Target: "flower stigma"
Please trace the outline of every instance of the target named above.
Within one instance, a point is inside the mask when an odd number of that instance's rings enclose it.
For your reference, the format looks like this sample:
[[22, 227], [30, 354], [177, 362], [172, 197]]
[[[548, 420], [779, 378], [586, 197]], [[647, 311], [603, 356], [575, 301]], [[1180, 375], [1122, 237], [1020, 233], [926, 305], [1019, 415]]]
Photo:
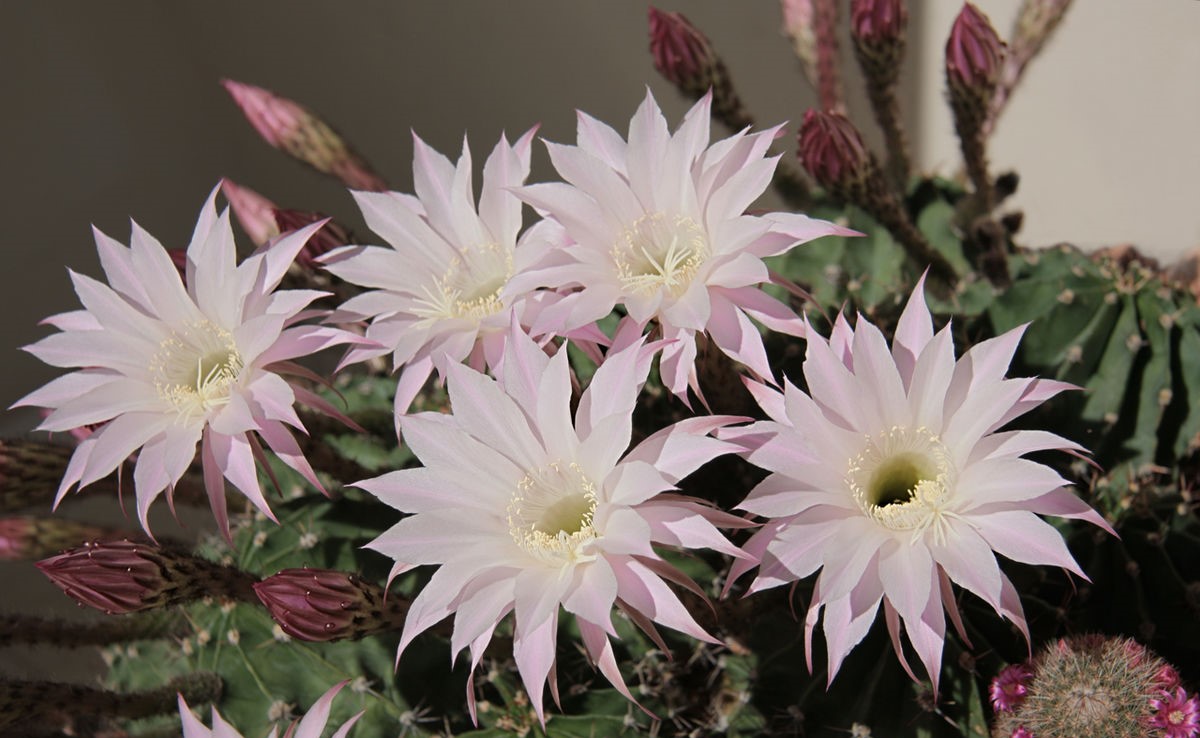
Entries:
[[640, 216], [629, 228], [624, 230], [612, 248], [612, 256], [620, 281], [629, 291], [647, 293], [662, 289], [676, 297], [686, 290], [698, 270], [710, 256], [710, 247], [706, 234], [700, 225], [690, 218], [681, 215], [669, 216], [660, 212]]
[[186, 421], [228, 403], [231, 386], [237, 381], [244, 365], [232, 334], [205, 319], [187, 324], [181, 331], [173, 331], [169, 337], [163, 340], [151, 361], [150, 368], [158, 395], [176, 410], [180, 420]]
[[945, 518], [958, 516], [946, 508], [952, 497], [952, 485], [955, 474], [946, 449], [940, 438], [923, 427], [913, 428], [895, 426], [873, 436], [867, 436], [865, 449], [849, 461], [845, 482], [865, 515], [892, 531], [912, 531], [914, 540], [929, 528], [933, 528], [935, 539], [941, 542], [945, 534]]
[[513, 274], [513, 259], [511, 251], [495, 243], [490, 242], [468, 248], [451, 259], [444, 274], [421, 287], [422, 296], [417, 298], [417, 306], [411, 311], [427, 324], [444, 319], [466, 319], [478, 322], [500, 311], [505, 306], [499, 294]]
[[576, 463], [565, 464], [554, 461], [528, 473], [520, 480], [507, 508], [507, 520], [512, 538], [526, 552], [549, 563], [563, 564], [589, 560], [594, 556], [581, 553], [580, 549], [596, 537], [593, 518], [597, 505], [595, 486]]

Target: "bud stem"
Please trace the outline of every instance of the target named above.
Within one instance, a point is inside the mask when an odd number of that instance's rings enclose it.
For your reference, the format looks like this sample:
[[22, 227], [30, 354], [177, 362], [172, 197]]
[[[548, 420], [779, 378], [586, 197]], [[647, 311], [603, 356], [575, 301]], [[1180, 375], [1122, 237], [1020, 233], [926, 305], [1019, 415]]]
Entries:
[[845, 108], [840, 73], [837, 38], [837, 3], [833, 0], [813, 0], [813, 20], [816, 39], [817, 63], [817, 92], [822, 109], [829, 111], [844, 112]]
[[185, 700], [192, 704], [210, 702], [221, 696], [222, 680], [211, 672], [196, 672], [175, 679], [159, 689], [125, 693], [118, 693], [82, 685], [51, 682], [6, 680], [0, 682], [0, 726], [10, 736], [9, 729], [44, 727], [66, 723], [74, 716], [103, 716], [125, 719], [136, 719], [175, 712], [177, 708], [177, 694], [182, 694]]
[[911, 170], [911, 162], [907, 139], [902, 122], [896, 83], [880, 84], [879, 80], [869, 78], [867, 88], [868, 95], [877, 121], [884, 135], [887, 154], [885, 168], [893, 184], [899, 193], [905, 193]]
[[183, 622], [175, 618], [156, 615], [134, 615], [90, 623], [79, 623], [21, 615], [0, 616], [0, 648], [15, 644], [48, 644], [69, 648], [104, 645], [137, 640], [181, 636], [186, 633]]

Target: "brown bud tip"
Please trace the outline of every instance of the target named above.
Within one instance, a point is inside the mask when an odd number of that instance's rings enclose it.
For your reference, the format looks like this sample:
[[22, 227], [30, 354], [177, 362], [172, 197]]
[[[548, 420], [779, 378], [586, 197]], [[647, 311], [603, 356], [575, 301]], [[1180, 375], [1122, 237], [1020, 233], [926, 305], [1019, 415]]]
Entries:
[[691, 91], [707, 89], [712, 83], [712, 72], [715, 62], [711, 45], [707, 38], [679, 12], [663, 12], [651, 6], [649, 12], [650, 49], [656, 69], [667, 79], [681, 88]]
[[[296, 257], [296, 261], [303, 266], [311, 268], [318, 257], [336, 248], [350, 244], [353, 240], [348, 230], [332, 220], [328, 220], [308, 241]], [[282, 208], [275, 208], [272, 212], [275, 227], [280, 232], [293, 231], [327, 218], [323, 213]]]
[[999, 77], [1005, 51], [1005, 46], [985, 15], [970, 3], [965, 3], [956, 19], [947, 42], [945, 57], [947, 76], [951, 84], [975, 90], [990, 89], [994, 87]]
[[110, 614], [136, 612], [158, 607], [163, 596], [171, 586], [167, 578], [162, 559], [152, 546], [125, 541], [93, 542], [40, 561], [35, 564], [51, 581], [68, 595], [83, 604]]
[[286, 634], [305, 641], [326, 641], [353, 638], [360, 634], [355, 621], [378, 618], [379, 603], [374, 601], [367, 587], [354, 575], [343, 572], [302, 568], [284, 570], [255, 584], [254, 592]]
[[842, 114], [809, 109], [805, 114], [799, 133], [799, 156], [805, 168], [821, 186], [831, 189], [848, 187], [864, 179], [868, 175], [869, 155], [859, 133], [850, 121]]
[[857, 43], [875, 46], [896, 43], [902, 40], [908, 17], [905, 3], [901, 0], [851, 0], [851, 32]]

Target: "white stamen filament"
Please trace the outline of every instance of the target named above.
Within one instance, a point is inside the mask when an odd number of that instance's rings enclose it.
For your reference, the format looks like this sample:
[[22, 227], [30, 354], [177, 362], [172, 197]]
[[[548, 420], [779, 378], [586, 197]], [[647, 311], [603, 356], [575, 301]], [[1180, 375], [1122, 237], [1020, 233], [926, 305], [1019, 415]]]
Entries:
[[647, 293], [662, 289], [675, 297], [687, 289], [699, 268], [706, 262], [710, 254], [708, 239], [702, 227], [690, 218], [678, 215], [672, 216], [657, 212], [642, 216], [623, 232], [614, 245], [611, 254], [622, 284], [631, 292]]
[[231, 387], [237, 380], [243, 368], [243, 363], [232, 334], [208, 321], [198, 321], [187, 325], [180, 331], [175, 331], [161, 343], [158, 351], [151, 360], [150, 369], [155, 378], [155, 386], [159, 396], [173, 406], [181, 420], [186, 421], [228, 403]]
[[493, 242], [466, 248], [462, 254], [451, 259], [444, 274], [421, 287], [422, 297], [417, 299], [417, 306], [411, 310], [426, 323], [457, 318], [479, 321], [500, 311], [504, 306], [499, 294], [513, 274], [513, 259], [511, 251]]
[[593, 518], [597, 504], [595, 486], [576, 463], [553, 462], [530, 472], [519, 482], [507, 508], [507, 520], [512, 538], [523, 550], [548, 563], [561, 565], [589, 560], [594, 557], [582, 551], [595, 537]]

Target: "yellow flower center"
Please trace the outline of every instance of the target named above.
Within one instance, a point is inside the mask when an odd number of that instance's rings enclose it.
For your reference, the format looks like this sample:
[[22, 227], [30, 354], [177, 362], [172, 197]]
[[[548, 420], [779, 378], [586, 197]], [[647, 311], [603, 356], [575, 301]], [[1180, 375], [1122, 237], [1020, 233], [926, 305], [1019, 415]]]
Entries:
[[710, 256], [710, 247], [704, 229], [692, 219], [684, 216], [655, 213], [642, 216], [623, 232], [614, 245], [611, 253], [619, 278], [626, 289], [631, 292], [649, 293], [662, 289], [675, 296], [683, 293], [690, 284], [697, 271]]
[[913, 531], [914, 539], [931, 527], [939, 540], [944, 533], [945, 518], [957, 516], [946, 508], [951, 501], [955, 473], [947, 451], [940, 438], [923, 427], [909, 428], [896, 426], [873, 436], [866, 436], [864, 450], [849, 461], [846, 477], [847, 486], [864, 513], [882, 526], [895, 531]]
[[173, 331], [169, 337], [162, 341], [150, 364], [158, 394], [176, 410], [182, 420], [189, 420], [228, 403], [231, 386], [236, 382], [244, 365], [232, 334], [208, 321], [199, 321], [189, 324], [180, 331]]
[[467, 248], [462, 254], [451, 259], [444, 274], [422, 287], [422, 295], [412, 312], [429, 323], [444, 319], [467, 319], [477, 322], [500, 311], [504, 306], [499, 294], [513, 274], [513, 261], [511, 251], [493, 242]]
[[519, 482], [507, 508], [507, 520], [512, 538], [523, 550], [548, 563], [563, 564], [587, 560], [592, 557], [581, 552], [584, 545], [595, 538], [593, 519], [597, 504], [595, 486], [576, 463], [565, 464], [553, 462], [530, 472]]

